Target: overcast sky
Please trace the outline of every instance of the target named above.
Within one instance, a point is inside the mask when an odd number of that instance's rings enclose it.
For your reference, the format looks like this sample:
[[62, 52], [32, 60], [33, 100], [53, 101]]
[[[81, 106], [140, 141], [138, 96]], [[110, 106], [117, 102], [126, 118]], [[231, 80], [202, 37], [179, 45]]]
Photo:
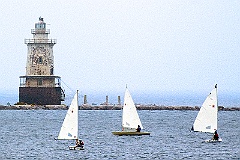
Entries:
[[0, 11], [1, 24], [0, 29], [0, 50], [1, 58], [0, 69], [1, 73], [0, 86], [0, 91], [11, 91], [17, 94], [19, 85], [19, 77], [26, 74], [27, 47], [23, 40], [32, 38], [31, 30], [41, 15], [44, 19], [50, 32], [49, 38], [57, 39], [57, 44], [53, 47], [55, 69], [54, 74], [62, 77], [65, 89], [69, 87], [73, 90], [79, 89], [82, 94], [102, 93], [106, 94], [117, 93], [124, 94], [126, 83], [131, 93], [161, 93], [168, 92], [172, 93], [181, 92], [210, 92], [217, 82], [221, 93], [240, 93], [240, 20], [240, 0], [203, 0], [199, 1], [185, 0], [81, 0], [44, 0], [40, 1], [26, 0], [22, 1], [10, 0], [1, 0]]

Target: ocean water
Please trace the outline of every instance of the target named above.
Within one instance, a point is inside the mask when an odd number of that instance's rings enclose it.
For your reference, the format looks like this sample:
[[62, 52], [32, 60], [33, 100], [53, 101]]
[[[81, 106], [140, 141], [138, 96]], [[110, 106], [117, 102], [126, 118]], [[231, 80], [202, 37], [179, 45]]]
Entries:
[[203, 143], [203, 141], [212, 137], [212, 134], [192, 132], [190, 130], [198, 111], [148, 111], [146, 110], [138, 112], [143, 124], [145, 131], [151, 132], [151, 136], [116, 136], [112, 135], [111, 131], [119, 131], [121, 128], [121, 110], [115, 110], [88, 111], [82, 110], [79, 111], [79, 136], [85, 143], [85, 150], [69, 150], [67, 146], [75, 144], [72, 140], [53, 140], [57, 137], [67, 110], [0, 110], [0, 160], [11, 159], [61, 159], [122, 159], [212, 159], [240, 159], [240, 150], [239, 146], [240, 142], [240, 112], [236, 111], [219, 111], [219, 117], [218, 132], [223, 141], [220, 143]]

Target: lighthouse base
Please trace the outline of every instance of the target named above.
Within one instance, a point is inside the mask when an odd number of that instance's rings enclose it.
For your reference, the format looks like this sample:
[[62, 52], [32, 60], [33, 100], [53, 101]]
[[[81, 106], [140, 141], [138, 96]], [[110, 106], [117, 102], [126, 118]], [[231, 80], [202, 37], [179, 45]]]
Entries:
[[61, 88], [62, 87], [19, 87], [19, 102], [22, 102], [28, 104], [45, 105], [61, 105], [61, 101], [65, 100], [64, 99], [64, 94]]

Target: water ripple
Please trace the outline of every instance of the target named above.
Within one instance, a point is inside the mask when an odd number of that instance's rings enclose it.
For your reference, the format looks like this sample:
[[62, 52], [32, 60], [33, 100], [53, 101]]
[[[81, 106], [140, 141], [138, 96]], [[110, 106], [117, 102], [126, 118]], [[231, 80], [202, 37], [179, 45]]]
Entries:
[[85, 150], [81, 151], [72, 151], [68, 150], [68, 146], [74, 144], [74, 141], [66, 141], [54, 140], [57, 136], [66, 113], [64, 110], [58, 111], [43, 110], [23, 111], [6, 111], [2, 110], [0, 118], [0, 151], [1, 149], [0, 159], [90, 159], [101, 159], [105, 160], [112, 159], [199, 159], [240, 159], [239, 148], [240, 141], [239, 137], [240, 129], [239, 125], [240, 120], [237, 112], [219, 112], [219, 135], [223, 138], [223, 142], [219, 143], [203, 143], [201, 142], [213, 136], [205, 133], [189, 132], [197, 113], [196, 111], [139, 111], [139, 115], [142, 121], [145, 131], [151, 132], [151, 136], [116, 136], [112, 135], [111, 131], [117, 131], [121, 130], [121, 111], [79, 111], [79, 136], [85, 141]]

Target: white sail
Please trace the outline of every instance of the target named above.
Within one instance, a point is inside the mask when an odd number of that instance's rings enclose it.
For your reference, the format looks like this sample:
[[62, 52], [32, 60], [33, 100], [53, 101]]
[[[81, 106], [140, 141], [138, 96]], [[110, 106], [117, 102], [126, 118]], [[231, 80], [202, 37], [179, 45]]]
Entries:
[[77, 92], [74, 97], [68, 110], [65, 118], [60, 131], [58, 137], [58, 139], [78, 139], [78, 92]]
[[136, 131], [136, 127], [137, 128], [139, 124], [140, 126], [143, 130], [143, 126], [142, 125], [136, 109], [135, 105], [129, 92], [127, 88], [126, 89], [124, 99], [124, 103], [122, 115], [122, 126], [124, 131]]
[[208, 96], [201, 107], [199, 112], [193, 125], [193, 129], [194, 131], [205, 132], [214, 133], [215, 130], [217, 130], [217, 115], [218, 109], [217, 92], [217, 85], [215, 85], [215, 87]]

